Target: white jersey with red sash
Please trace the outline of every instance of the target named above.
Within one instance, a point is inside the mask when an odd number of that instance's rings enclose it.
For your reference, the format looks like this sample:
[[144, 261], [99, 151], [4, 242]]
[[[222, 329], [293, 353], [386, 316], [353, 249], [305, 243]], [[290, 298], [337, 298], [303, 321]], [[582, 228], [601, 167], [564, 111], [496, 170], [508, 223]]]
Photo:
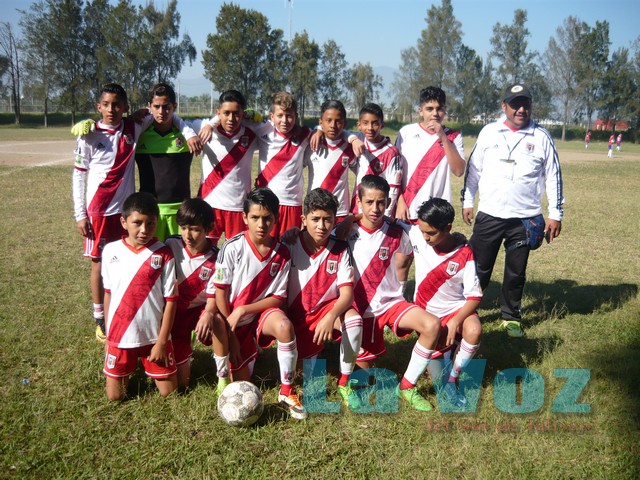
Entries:
[[467, 300], [480, 300], [482, 296], [482, 291], [477, 277], [473, 253], [470, 247], [464, 242], [450, 252], [442, 253], [427, 244], [417, 224], [410, 229], [410, 238], [413, 245], [415, 260], [415, 277], [416, 285], [414, 297], [415, 303], [422, 308], [440, 318], [444, 317], [460, 309]]
[[316, 253], [311, 253], [304, 243], [302, 231], [293, 245], [289, 246], [291, 254], [291, 266], [288, 287], [288, 312], [292, 321], [303, 321], [306, 315], [321, 308], [327, 303], [338, 298], [340, 294], [339, 289], [344, 286], [354, 286], [354, 270], [348, 244], [333, 237], [329, 238], [327, 245]]
[[305, 152], [308, 147], [311, 133], [309, 127], [297, 127], [287, 137], [279, 132], [271, 122], [260, 124], [251, 124], [259, 139], [259, 172], [256, 182], [256, 187], [268, 187], [279, 197], [280, 205], [289, 206], [298, 206], [302, 205], [304, 190], [304, 182], [303, 173]]
[[[243, 232], [231, 238], [222, 245], [217, 259], [214, 280], [214, 285], [219, 288], [229, 289], [229, 302], [232, 309], [237, 306], [251, 304], [268, 297], [275, 297], [283, 300], [287, 299], [287, 283], [291, 261], [289, 249], [283, 244], [276, 242], [273, 247], [266, 255], [262, 256], [248, 237], [248, 232]], [[250, 323], [258, 316], [254, 314], [242, 317], [238, 323], [238, 327]]]
[[[402, 195], [409, 209], [409, 218], [413, 220], [417, 219], [417, 209], [431, 197], [442, 198], [451, 202], [450, 168], [444, 150], [436, 134], [431, 133], [425, 130], [419, 122], [405, 126], [401, 129], [396, 140], [396, 145], [403, 160], [403, 176]], [[443, 127], [448, 138], [455, 146], [462, 158], [464, 158], [464, 146], [460, 132]]]
[[329, 191], [335, 195], [339, 203], [337, 212], [337, 216], [346, 216], [349, 212], [349, 203], [350, 201], [348, 179], [348, 169], [355, 166], [356, 158], [351, 146], [345, 139], [340, 138], [336, 141], [326, 139], [327, 147], [317, 152], [307, 151], [309, 152], [305, 157], [305, 162], [309, 169], [309, 185], [308, 190], [310, 191], [316, 188], [323, 188]]
[[[213, 138], [204, 145], [202, 163], [202, 175], [199, 196], [209, 203], [214, 208], [223, 210], [241, 212], [244, 199], [251, 189], [251, 175], [253, 154], [257, 148], [256, 134], [250, 129], [242, 125], [234, 134], [229, 134], [219, 126], [213, 128]], [[194, 129], [199, 130], [200, 122], [194, 122]]]
[[103, 251], [102, 262], [102, 275], [105, 291], [111, 295], [106, 322], [107, 344], [120, 348], [133, 348], [153, 344], [157, 341], [166, 301], [173, 301], [177, 299], [175, 272], [175, 261], [170, 249], [164, 244], [154, 239], [148, 245], [136, 250], [123, 239], [106, 245]]
[[[385, 210], [385, 215], [394, 218], [399, 191], [402, 183], [402, 162], [398, 151], [388, 137], [384, 137], [380, 143], [375, 144], [364, 139], [365, 146], [365, 150], [357, 160], [355, 186], [352, 194], [351, 209], [352, 213], [360, 213], [356, 200], [359, 186], [363, 177], [370, 174], [379, 176], [385, 179], [390, 185], [390, 192], [389, 197], [391, 200], [389, 207]], [[360, 135], [359, 138], [363, 139]]]
[[177, 307], [180, 309], [188, 309], [198, 307], [204, 305], [208, 298], [215, 298], [215, 288], [213, 281], [218, 250], [215, 246], [210, 250], [192, 256], [186, 248], [182, 239], [179, 236], [167, 238], [165, 243], [171, 250], [174, 256], [176, 265], [176, 272], [179, 295]]
[[397, 276], [394, 256], [397, 251], [405, 255], [412, 255], [412, 249], [409, 236], [402, 226], [386, 219], [377, 230], [370, 231], [360, 224], [354, 226], [348, 241], [351, 248], [356, 268], [356, 283], [354, 288], [355, 306], [363, 318], [380, 315], [397, 303], [404, 300], [402, 288]]

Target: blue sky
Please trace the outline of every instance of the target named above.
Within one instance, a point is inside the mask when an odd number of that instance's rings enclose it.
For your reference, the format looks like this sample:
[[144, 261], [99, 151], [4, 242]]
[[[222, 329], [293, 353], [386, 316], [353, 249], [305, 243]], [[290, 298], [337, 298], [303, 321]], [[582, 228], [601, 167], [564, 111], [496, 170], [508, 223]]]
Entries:
[[[292, 17], [293, 34], [306, 30], [311, 38], [320, 44], [333, 38], [341, 47], [350, 63], [370, 63], [375, 67], [398, 68], [401, 49], [416, 45], [421, 31], [426, 27], [425, 14], [434, 1], [400, 0], [293, 0]], [[615, 2], [600, 0], [453, 0], [454, 14], [462, 24], [463, 42], [485, 58], [490, 49], [490, 39], [494, 23], [511, 24], [515, 8], [523, 8], [528, 12], [529, 49], [544, 52], [549, 39], [568, 16], [573, 15], [593, 26], [597, 20], [607, 20], [610, 25], [611, 48], [628, 47], [640, 34], [640, 0], [619, 0]], [[208, 92], [208, 82], [202, 77], [201, 51], [206, 48], [207, 34], [215, 32], [215, 19], [224, 1], [212, 0], [178, 0], [181, 17], [181, 31], [189, 34], [198, 51], [198, 60], [190, 67], [185, 67], [179, 77], [182, 93], [189, 95]], [[245, 8], [255, 9], [267, 16], [272, 28], [281, 28], [289, 37], [289, 12], [287, 0], [240, 0], [233, 2]], [[14, 8], [27, 9], [32, 0], [0, 0], [2, 8], [2, 20], [16, 24], [19, 17]], [[157, 7], [164, 8], [168, 0], [154, 0]], [[144, 4], [148, 0], [133, 0], [134, 4]]]

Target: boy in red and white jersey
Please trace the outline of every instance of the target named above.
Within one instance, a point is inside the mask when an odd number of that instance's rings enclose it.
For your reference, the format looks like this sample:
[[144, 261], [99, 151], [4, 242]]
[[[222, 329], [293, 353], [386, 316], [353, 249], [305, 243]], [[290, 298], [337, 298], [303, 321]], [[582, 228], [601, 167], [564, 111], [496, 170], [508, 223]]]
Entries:
[[109, 400], [120, 400], [124, 397], [130, 376], [137, 367], [138, 358], [141, 358], [145, 373], [154, 380], [161, 395], [166, 397], [177, 388], [176, 367], [170, 335], [176, 309], [177, 289], [175, 277], [175, 261], [170, 249], [154, 237], [159, 214], [157, 203], [151, 194], [144, 192], [133, 193], [126, 199], [122, 208], [121, 224], [128, 234], [121, 239], [106, 245], [103, 251], [102, 275], [105, 288], [106, 346], [103, 372], [106, 376], [106, 393]]
[[231, 371], [233, 380], [250, 380], [252, 367], [257, 355], [257, 345], [266, 348], [276, 340], [281, 383], [279, 401], [284, 404], [294, 419], [305, 419], [307, 414], [293, 388], [297, 356], [297, 351], [294, 327], [280, 308], [287, 298], [287, 282], [291, 260], [288, 248], [270, 236], [277, 220], [279, 204], [277, 196], [266, 187], [250, 192], [243, 204], [243, 218], [248, 230], [226, 241], [223, 245], [218, 256], [214, 281], [216, 288], [216, 303], [219, 311], [226, 319], [230, 329]]
[[200, 130], [200, 136], [205, 143], [203, 149], [201, 186], [198, 195], [213, 207], [215, 212], [215, 222], [211, 236], [216, 244], [223, 232], [226, 240], [245, 230], [243, 219], [243, 201], [251, 189], [251, 181], [253, 154], [258, 146], [255, 132], [242, 124], [246, 102], [244, 96], [238, 90], [227, 90], [220, 95], [217, 113], [220, 122], [211, 130], [211, 120], [200, 120], [193, 122], [194, 129]]
[[[72, 182], [72, 190], [77, 231], [84, 237], [84, 256], [92, 259], [91, 278], [91, 287], [93, 302], [93, 313], [96, 324], [96, 338], [104, 343], [104, 310], [103, 305], [104, 291], [101, 279], [101, 252], [106, 243], [119, 239], [123, 233], [120, 221], [121, 208], [126, 198], [135, 191], [135, 169], [134, 154], [137, 140], [142, 132], [152, 124], [154, 118], [148, 114], [139, 125], [130, 118], [122, 118], [129, 109], [125, 90], [118, 84], [107, 84], [102, 87], [99, 101], [96, 106], [101, 115], [101, 120], [94, 124], [93, 120], [80, 121], [71, 131], [78, 131], [76, 127], [86, 125], [86, 133], [78, 136], [75, 152], [75, 161]], [[174, 122], [187, 140], [191, 149], [197, 148], [194, 143], [199, 141], [194, 131], [178, 117], [174, 117]], [[78, 130], [82, 133], [82, 127]]]
[[[418, 209], [418, 224], [413, 226], [409, 232], [416, 262], [415, 274], [416, 284], [414, 301], [417, 305], [439, 318], [442, 329], [439, 343], [433, 358], [442, 355], [447, 359], [455, 346], [457, 334], [463, 336], [455, 353], [453, 364], [445, 384], [445, 392], [450, 402], [463, 406], [466, 402], [465, 397], [457, 391], [456, 382], [462, 369], [468, 364], [479, 348], [482, 327], [476, 311], [482, 297], [482, 292], [476, 272], [473, 252], [461, 234], [451, 233], [455, 212], [450, 203], [441, 198], [431, 198]], [[432, 367], [431, 372], [434, 382], [439, 380], [440, 375]]]
[[218, 396], [230, 380], [228, 337], [224, 320], [218, 315], [215, 300], [215, 287], [213, 281], [218, 250], [206, 234], [212, 230], [214, 223], [214, 212], [210, 205], [200, 198], [192, 198], [181, 203], [176, 216], [181, 235], [167, 238], [166, 243], [171, 249], [176, 261], [176, 269], [179, 294], [175, 319], [171, 333], [178, 372], [178, 386], [182, 389], [188, 388], [190, 381], [190, 359], [192, 355], [192, 332], [196, 332], [196, 338], [205, 345], [212, 346], [218, 379], [216, 392]]
[[426, 370], [435, 347], [439, 332], [439, 323], [436, 317], [404, 299], [402, 282], [406, 281], [409, 263], [400, 272], [396, 272], [396, 255], [412, 256], [412, 248], [408, 234], [400, 224], [394, 223], [383, 214], [389, 203], [389, 185], [384, 179], [375, 175], [366, 175], [361, 181], [358, 194], [358, 204], [362, 212], [362, 220], [353, 225], [349, 239], [356, 267], [356, 284], [354, 290], [356, 308], [363, 318], [363, 340], [357, 363], [363, 368], [369, 368], [372, 362], [386, 352], [383, 335], [386, 325], [399, 337], [407, 336], [414, 330], [420, 335], [414, 347], [408, 367], [399, 386], [399, 395], [417, 410], [428, 411], [432, 409], [431, 403], [419, 394], [416, 385], [421, 374]]
[[374, 103], [368, 103], [363, 106], [359, 114], [359, 120], [357, 125], [364, 139], [364, 150], [357, 160], [356, 171], [356, 180], [351, 202], [351, 211], [355, 214], [360, 213], [357, 204], [357, 193], [361, 179], [366, 175], [371, 174], [381, 176], [390, 184], [390, 203], [384, 214], [395, 219], [397, 200], [402, 181], [402, 162], [398, 151], [388, 137], [382, 135], [381, 131], [384, 126], [384, 118], [382, 108]]
[[465, 171], [464, 148], [461, 133], [443, 126], [442, 123], [446, 115], [446, 94], [441, 88], [429, 86], [420, 92], [419, 106], [420, 122], [408, 125], [400, 129], [396, 142], [396, 146], [402, 156], [403, 164], [403, 176], [402, 193], [398, 199], [397, 218], [417, 223], [417, 210], [423, 202], [433, 197], [443, 198], [451, 202], [451, 192], [450, 173], [461, 177]]
[[325, 137], [326, 147], [316, 152], [309, 149], [305, 157], [305, 164], [309, 169], [309, 191], [319, 187], [329, 191], [335, 195], [339, 203], [337, 214], [337, 223], [341, 222], [349, 214], [349, 195], [348, 174], [349, 168], [354, 168], [356, 164], [356, 156], [351, 144], [342, 134], [346, 120], [346, 111], [344, 106], [339, 100], [328, 100], [321, 105], [321, 116], [319, 123]]
[[291, 266], [288, 289], [288, 316], [294, 324], [299, 354], [304, 359], [315, 358], [324, 348], [324, 343], [335, 339], [340, 341], [340, 377], [338, 381], [338, 392], [345, 406], [357, 409], [360, 405], [358, 397], [352, 394], [349, 378], [353, 371], [362, 340], [362, 318], [352, 306], [353, 300], [354, 270], [348, 244], [330, 235], [334, 226], [338, 202], [333, 194], [326, 190], [318, 188], [310, 191], [304, 200], [302, 222], [303, 228], [289, 247], [291, 252]]

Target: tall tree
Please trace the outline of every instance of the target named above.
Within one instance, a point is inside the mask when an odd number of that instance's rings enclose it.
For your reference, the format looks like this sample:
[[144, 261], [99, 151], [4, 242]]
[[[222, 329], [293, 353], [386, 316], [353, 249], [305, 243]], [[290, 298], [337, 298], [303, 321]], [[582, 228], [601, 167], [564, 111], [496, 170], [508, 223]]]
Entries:
[[318, 79], [318, 66], [320, 55], [320, 49], [317, 43], [310, 40], [307, 32], [305, 30], [300, 34], [296, 33], [293, 38], [289, 47], [289, 52], [292, 65], [290, 80], [292, 94], [297, 98], [300, 119], [303, 119], [307, 105], [316, 99]]
[[14, 34], [12, 26], [9, 22], [0, 22], [0, 53], [5, 59], [9, 80], [10, 94], [15, 117], [15, 124], [21, 124], [21, 100], [20, 96], [21, 90], [21, 60], [19, 52], [17, 40]]
[[640, 128], [640, 47], [640, 37], [639, 35], [633, 43], [632, 50], [633, 51], [632, 66], [633, 81], [635, 90], [635, 94], [629, 99], [630, 119], [630, 123], [633, 133], [634, 140], [637, 144], [638, 138], [638, 132]]
[[576, 73], [579, 80], [578, 93], [579, 98], [587, 118], [587, 128], [590, 129], [593, 113], [596, 109], [600, 101], [603, 80], [607, 67], [609, 56], [609, 48], [610, 44], [609, 35], [609, 25], [607, 21], [597, 21], [594, 27], [589, 29], [583, 36], [582, 41], [579, 48], [580, 62]]
[[499, 111], [500, 99], [500, 89], [495, 80], [494, 75], [494, 70], [490, 56], [489, 56], [484, 64], [477, 88], [477, 94], [476, 98], [477, 110], [481, 116], [484, 124], [488, 123], [492, 118], [494, 113]]
[[417, 49], [414, 47], [401, 50], [401, 61], [397, 72], [395, 73], [392, 88], [396, 105], [402, 114], [403, 120], [408, 114], [409, 118], [409, 122], [413, 122], [413, 115], [415, 112], [415, 106], [418, 100], [420, 91], [422, 87], [419, 62]]
[[265, 83], [269, 74], [265, 67], [272, 38], [270, 36], [271, 29], [267, 17], [255, 10], [242, 8], [230, 3], [224, 3], [216, 19], [216, 33], [207, 35], [207, 48], [202, 52], [205, 77], [211, 81], [216, 90], [221, 91], [233, 88], [240, 89], [249, 101], [254, 100], [259, 97], [260, 90]]
[[443, 0], [440, 6], [433, 5], [428, 9], [426, 18], [427, 28], [422, 30], [420, 40], [417, 47], [421, 76], [420, 80], [423, 88], [429, 85], [441, 87], [446, 91], [453, 89], [453, 80], [455, 73], [455, 58], [461, 43], [462, 33], [461, 24], [454, 16], [452, 0]]
[[276, 92], [286, 90], [290, 76], [292, 62], [291, 62], [287, 43], [284, 39], [284, 32], [280, 29], [274, 29], [269, 34], [268, 43], [269, 41], [265, 63], [265, 69], [269, 74], [265, 76], [263, 85], [257, 99], [257, 105], [263, 110], [268, 110], [271, 106], [271, 101], [272, 95]]
[[482, 60], [473, 49], [461, 44], [456, 57], [455, 87], [452, 92], [455, 101], [446, 103], [452, 103], [454, 108], [452, 109], [460, 122], [469, 123], [478, 110], [477, 100], [479, 79], [482, 77], [483, 69]]
[[349, 71], [346, 85], [352, 96], [352, 103], [354, 110], [359, 111], [365, 103], [371, 102], [377, 100], [378, 91], [383, 87], [383, 82], [381, 77], [374, 73], [372, 66], [368, 63], [365, 64], [357, 63]]
[[348, 67], [345, 56], [340, 47], [332, 38], [322, 45], [319, 62], [318, 73], [319, 80], [318, 83], [318, 92], [322, 100], [333, 99], [340, 99], [344, 98], [345, 94], [344, 84]]
[[602, 98], [599, 111], [603, 119], [612, 121], [614, 132], [616, 127], [616, 122], [621, 119], [631, 115], [632, 111], [629, 107], [629, 101], [637, 97], [638, 93], [638, 88], [634, 81], [634, 71], [633, 66], [629, 58], [629, 50], [626, 48], [619, 48], [613, 53], [605, 74], [602, 89]]
[[494, 25], [493, 30], [493, 34], [490, 40], [492, 47], [490, 55], [498, 61], [497, 74], [498, 82], [504, 86], [514, 83], [523, 82], [528, 83], [529, 79], [522, 74], [534, 63], [537, 53], [527, 51], [528, 43], [527, 39], [530, 34], [529, 30], [525, 26], [527, 19], [527, 14], [526, 10], [518, 9], [514, 12], [513, 24], [509, 25], [503, 25], [499, 22]]
[[556, 28], [555, 37], [550, 38], [545, 54], [546, 66], [545, 71], [547, 80], [554, 96], [560, 104], [563, 122], [562, 131], [562, 142], [566, 137], [566, 127], [577, 101], [580, 80], [578, 76], [582, 59], [580, 48], [585, 34], [588, 30], [588, 24], [579, 21], [577, 17], [570, 16], [565, 19], [563, 26]]

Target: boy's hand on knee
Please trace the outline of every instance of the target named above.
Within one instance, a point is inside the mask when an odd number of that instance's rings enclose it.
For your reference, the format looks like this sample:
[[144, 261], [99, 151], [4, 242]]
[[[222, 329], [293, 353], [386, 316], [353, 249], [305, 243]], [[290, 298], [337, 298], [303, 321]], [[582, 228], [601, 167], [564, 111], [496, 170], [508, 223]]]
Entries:
[[328, 313], [319, 321], [314, 332], [313, 343], [319, 345], [332, 339], [333, 332], [333, 328], [335, 321], [335, 317], [329, 313]]
[[164, 363], [166, 367], [166, 344], [156, 343], [152, 348], [147, 360], [151, 362], [158, 363]]

